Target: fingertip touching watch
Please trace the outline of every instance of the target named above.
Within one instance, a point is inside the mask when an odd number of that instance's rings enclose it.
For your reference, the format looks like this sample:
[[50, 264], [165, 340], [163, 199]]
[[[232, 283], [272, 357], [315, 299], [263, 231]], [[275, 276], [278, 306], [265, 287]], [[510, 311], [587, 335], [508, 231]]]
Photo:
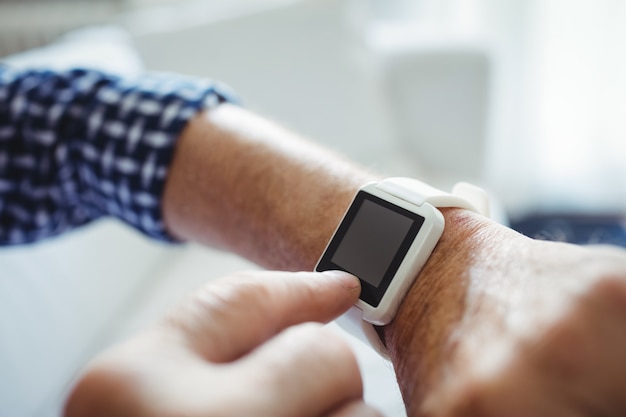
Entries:
[[347, 331], [369, 344], [383, 356], [387, 357], [386, 350], [373, 326], [388, 324], [394, 317], [400, 304], [434, 249], [442, 234], [445, 226], [444, 218], [438, 207], [455, 207], [464, 208], [488, 216], [489, 204], [486, 193], [478, 187], [467, 183], [458, 183], [450, 194], [414, 179], [395, 177], [378, 182], [369, 183], [360, 188], [328, 244], [315, 269], [319, 272], [329, 270], [342, 270], [357, 276], [361, 283], [361, 295], [354, 307], [336, 321]]

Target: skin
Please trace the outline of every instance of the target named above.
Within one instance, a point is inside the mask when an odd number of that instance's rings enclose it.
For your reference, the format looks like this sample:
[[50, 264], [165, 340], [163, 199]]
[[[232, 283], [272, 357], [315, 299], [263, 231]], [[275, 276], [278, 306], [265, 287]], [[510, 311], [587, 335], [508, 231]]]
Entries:
[[620, 416], [626, 412], [626, 258], [624, 250], [606, 247], [581, 247], [567, 244], [532, 240], [474, 214], [456, 210], [446, 210], [447, 229], [437, 249], [414, 285], [394, 321], [384, 329], [384, 336], [392, 358], [409, 416]]
[[[532, 240], [466, 210], [448, 209], [442, 211], [447, 224], [442, 238], [402, 304], [394, 322], [379, 331], [390, 353], [409, 416], [617, 416], [626, 415], [626, 257], [623, 250], [605, 247], [584, 247]], [[170, 232], [184, 240], [192, 240], [232, 251], [267, 268], [291, 271], [312, 269], [359, 186], [379, 177], [246, 111], [228, 104], [194, 118], [181, 136], [164, 195], [164, 216]], [[104, 365], [95, 364], [96, 374], [108, 377], [118, 364], [132, 374], [146, 371], [124, 350]], [[100, 380], [91, 378], [94, 364], [85, 373], [69, 403], [86, 399], [102, 395]], [[144, 401], [142, 383], [128, 390], [126, 395]], [[153, 362], [158, 362], [161, 347], [147, 341], [142, 346], [153, 351]], [[276, 391], [290, 387], [290, 380], [271, 379]], [[272, 345], [272, 350], [288, 354], [288, 347]], [[350, 304], [342, 304], [333, 310], [337, 315]], [[276, 301], [288, 303], [290, 296]]]
[[192, 121], [182, 134], [167, 182], [163, 201], [165, 222], [171, 233], [183, 240], [191, 240], [239, 254], [266, 268], [291, 271], [312, 270], [356, 190], [364, 183], [373, 180], [374, 176], [335, 154], [243, 109], [230, 105], [223, 105], [213, 111], [204, 113]]
[[340, 273], [303, 273], [256, 272], [236, 274], [211, 283], [192, 295], [154, 327], [126, 342], [111, 349], [92, 362], [67, 403], [66, 415], [156, 417], [185, 416], [259, 416], [263, 417], [316, 416], [336, 417], [379, 416], [377, 412], [365, 405], [362, 399], [362, 386], [357, 363], [345, 342], [330, 330], [312, 322], [326, 322], [349, 307], [358, 297], [360, 289], [358, 281], [352, 275]]

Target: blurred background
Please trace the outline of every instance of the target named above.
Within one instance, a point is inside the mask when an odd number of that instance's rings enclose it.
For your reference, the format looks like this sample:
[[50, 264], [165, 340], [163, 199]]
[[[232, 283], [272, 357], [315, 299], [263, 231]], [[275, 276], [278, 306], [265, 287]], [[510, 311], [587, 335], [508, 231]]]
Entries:
[[[248, 107], [387, 175], [413, 175], [446, 189], [461, 179], [485, 186], [494, 198], [497, 219], [531, 236], [582, 243], [606, 243], [625, 245], [626, 181], [626, 23], [626, 2], [619, 0], [49, 0], [0, 0], [0, 60], [16, 66], [90, 66], [124, 74], [135, 74], [146, 70], [176, 72], [218, 79], [232, 86]], [[60, 238], [32, 246], [0, 250], [0, 416], [56, 416], [67, 389], [79, 367], [104, 347], [146, 326], [188, 291], [214, 277], [254, 266], [234, 256], [191, 245], [173, 248], [150, 242], [114, 221], [107, 219]], [[365, 374], [365, 397], [389, 416], [405, 415], [390, 366], [351, 339]]]

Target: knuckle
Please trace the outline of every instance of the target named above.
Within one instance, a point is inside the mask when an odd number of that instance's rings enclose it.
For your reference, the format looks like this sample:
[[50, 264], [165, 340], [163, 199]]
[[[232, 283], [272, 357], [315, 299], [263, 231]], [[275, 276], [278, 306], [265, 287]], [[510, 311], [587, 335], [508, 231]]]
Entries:
[[578, 379], [584, 371], [583, 364], [588, 363], [586, 359], [589, 355], [589, 341], [586, 334], [588, 325], [582, 304], [578, 303], [573, 309], [546, 328], [537, 340], [529, 344], [526, 352], [529, 356], [530, 364], [548, 378], [554, 381], [565, 381]]
[[329, 328], [320, 324], [314, 323], [306, 323], [290, 328], [291, 335], [298, 343], [302, 343], [306, 345], [309, 352], [315, 352], [319, 360], [337, 367], [337, 368], [352, 374], [358, 373], [358, 366], [356, 358], [352, 349], [346, 340]]
[[[279, 335], [282, 353], [273, 357], [268, 365], [272, 370], [271, 374], [264, 373], [261, 377], [270, 383], [264, 384], [271, 392], [275, 386], [297, 391], [294, 395], [299, 395], [303, 392], [318, 392], [320, 397], [328, 399], [337, 397], [356, 398], [362, 395], [363, 386], [361, 376], [356, 358], [347, 342], [343, 340], [341, 336], [317, 323], [306, 323], [289, 328]], [[306, 369], [306, 378], [298, 378], [294, 381], [294, 369]]]
[[343, 406], [339, 410], [328, 415], [328, 417], [351, 417], [355, 416], [364, 417], [384, 417], [380, 412], [364, 403], [362, 400], [355, 400]]
[[599, 279], [592, 287], [590, 291], [590, 296], [597, 300], [601, 303], [617, 309], [624, 314], [626, 314], [626, 272], [623, 274], [609, 274]]
[[129, 366], [126, 362], [118, 360], [115, 355], [109, 354], [99, 358], [88, 366], [68, 397], [65, 404], [65, 415], [73, 417], [92, 416], [103, 416], [120, 414], [121, 410], [133, 413], [140, 414], [140, 404], [137, 404], [133, 397], [134, 381], [140, 378], [136, 373], [141, 371], [133, 371], [136, 367]]
[[467, 380], [460, 384], [457, 384], [442, 391], [438, 391], [425, 398], [421, 408], [424, 415], [430, 417], [465, 417], [469, 416], [478, 417], [494, 417], [499, 414], [493, 412], [490, 405], [492, 401], [492, 396], [487, 383], [476, 380]]
[[626, 278], [611, 273], [599, 277], [576, 299], [572, 303], [566, 311], [552, 323], [530, 347], [531, 358], [535, 367], [556, 381], [564, 381], [571, 382], [583, 380], [593, 372], [593, 367], [602, 356], [605, 348], [613, 343], [616, 333], [609, 329], [626, 325]]
[[311, 331], [316, 333], [316, 339], [321, 344], [325, 345], [329, 351], [332, 351], [333, 355], [338, 357], [341, 359], [350, 359], [354, 358], [354, 354], [350, 346], [345, 339], [327, 327], [319, 324], [308, 323], [308, 325], [311, 329]]
[[443, 415], [451, 417], [470, 416], [479, 416], [484, 417], [491, 416], [488, 410], [488, 397], [487, 390], [481, 385], [474, 385], [466, 388], [461, 394], [451, 410]]

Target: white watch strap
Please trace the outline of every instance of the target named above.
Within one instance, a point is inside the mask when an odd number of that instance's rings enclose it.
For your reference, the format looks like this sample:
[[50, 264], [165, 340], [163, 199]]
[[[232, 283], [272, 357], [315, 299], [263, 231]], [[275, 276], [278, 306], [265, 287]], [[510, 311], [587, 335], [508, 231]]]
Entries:
[[[420, 206], [426, 202], [436, 207], [457, 207], [467, 209], [489, 217], [490, 209], [488, 197], [484, 190], [471, 184], [462, 182], [456, 184], [453, 188], [452, 193], [445, 192], [415, 179], [399, 177], [392, 177], [378, 183], [376, 187], [387, 193], [416, 205]], [[389, 360], [389, 355], [372, 324], [362, 319], [361, 310], [353, 306], [347, 313], [337, 319], [337, 323], [348, 332], [370, 346], [384, 358]]]
[[388, 360], [390, 359], [387, 351], [376, 330], [372, 324], [362, 319], [362, 311], [356, 307], [353, 307], [334, 321], [344, 330], [362, 342], [372, 347], [379, 355]]
[[452, 193], [445, 192], [420, 181], [411, 178], [393, 177], [384, 180], [376, 184], [378, 188], [392, 195], [419, 206], [426, 202], [436, 207], [456, 207], [468, 209], [483, 215], [489, 218], [489, 201], [486, 192], [482, 189], [474, 185], [468, 183], [462, 182], [457, 183], [453, 188]]

